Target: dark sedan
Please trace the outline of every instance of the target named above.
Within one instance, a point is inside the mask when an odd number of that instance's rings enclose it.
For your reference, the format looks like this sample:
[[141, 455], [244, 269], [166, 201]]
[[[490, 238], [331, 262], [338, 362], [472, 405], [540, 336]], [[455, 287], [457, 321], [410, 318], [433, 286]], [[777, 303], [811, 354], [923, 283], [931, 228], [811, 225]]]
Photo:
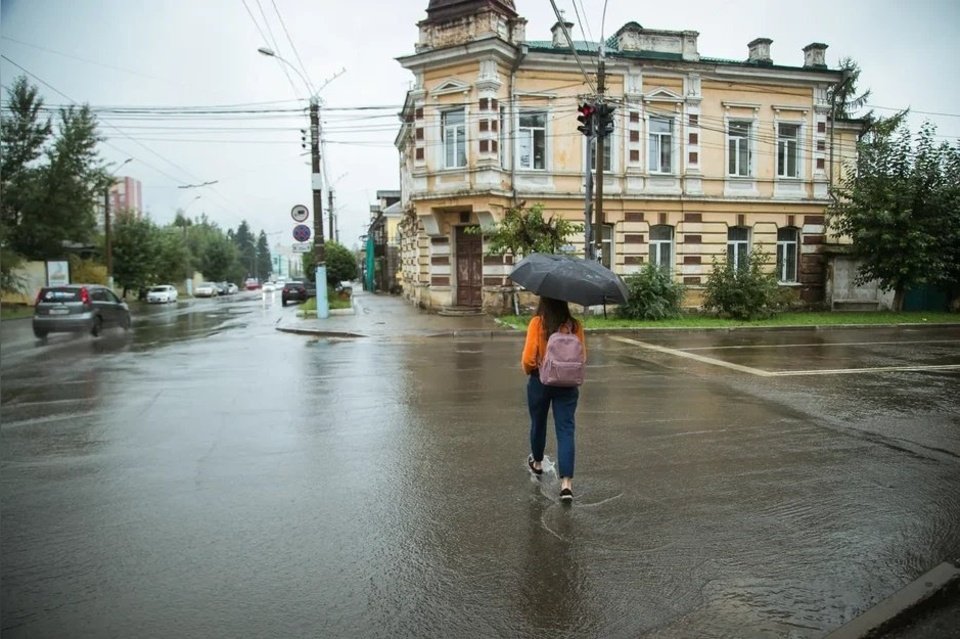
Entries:
[[311, 297], [315, 297], [316, 293], [315, 288], [309, 282], [295, 281], [289, 281], [284, 284], [281, 295], [282, 306], [286, 306], [291, 301], [302, 302]]
[[33, 330], [36, 337], [43, 339], [51, 332], [88, 332], [95, 336], [99, 336], [104, 328], [113, 327], [120, 327], [126, 330], [130, 328], [131, 318], [128, 306], [108, 288], [100, 285], [84, 284], [73, 284], [42, 288], [38, 294], [33, 317]]

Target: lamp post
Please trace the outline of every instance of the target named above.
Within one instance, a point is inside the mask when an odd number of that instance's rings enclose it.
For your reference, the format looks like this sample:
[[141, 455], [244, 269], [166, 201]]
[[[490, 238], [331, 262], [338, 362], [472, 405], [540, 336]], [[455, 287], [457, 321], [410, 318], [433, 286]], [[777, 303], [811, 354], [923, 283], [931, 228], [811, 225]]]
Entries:
[[[189, 251], [187, 244], [188, 227], [190, 224], [189, 219], [186, 214], [191, 206], [203, 196], [197, 195], [192, 198], [182, 210], [183, 226], [183, 238], [185, 250]], [[188, 258], [184, 273], [184, 288], [186, 295], [193, 296], [193, 273]]]
[[311, 184], [313, 199], [314, 252], [317, 310], [317, 317], [324, 320], [329, 316], [329, 307], [327, 295], [324, 238], [324, 232], [322, 222], [322, 182], [320, 162], [320, 133], [319, 100], [307, 78], [293, 65], [270, 49], [265, 47], [259, 47], [258, 53], [279, 60], [293, 70], [303, 82], [308, 92], [311, 141]]
[[134, 158], [128, 158], [108, 174], [109, 180], [104, 192], [104, 224], [105, 246], [105, 257], [107, 276], [107, 285], [112, 291], [114, 283], [113, 281], [111, 225], [110, 212], [110, 189], [114, 183], [113, 178], [119, 169], [131, 162]]

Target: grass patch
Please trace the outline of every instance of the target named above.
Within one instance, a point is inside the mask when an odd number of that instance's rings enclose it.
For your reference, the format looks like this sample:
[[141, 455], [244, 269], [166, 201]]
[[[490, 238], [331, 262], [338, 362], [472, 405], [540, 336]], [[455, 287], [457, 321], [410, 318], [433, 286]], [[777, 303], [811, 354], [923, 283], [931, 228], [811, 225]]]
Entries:
[[[583, 321], [586, 329], [641, 328], [705, 328], [759, 327], [866, 325], [960, 323], [960, 314], [943, 312], [791, 312], [780, 314], [771, 318], [748, 321], [718, 318], [706, 315], [689, 315], [674, 319], [650, 321], [622, 319], [611, 316], [605, 319], [601, 316], [576, 316]], [[518, 328], [525, 328], [532, 316], [524, 315], [506, 315], [499, 318], [503, 323]]]
[[23, 318], [32, 317], [34, 311], [33, 307], [25, 304], [3, 304], [0, 308], [0, 320], [22, 319]]
[[[340, 299], [337, 294], [328, 295], [328, 307], [330, 310], [341, 309], [348, 309], [352, 308], [352, 299]], [[300, 305], [299, 312], [306, 316], [315, 316], [317, 308], [317, 298], [311, 297]]]

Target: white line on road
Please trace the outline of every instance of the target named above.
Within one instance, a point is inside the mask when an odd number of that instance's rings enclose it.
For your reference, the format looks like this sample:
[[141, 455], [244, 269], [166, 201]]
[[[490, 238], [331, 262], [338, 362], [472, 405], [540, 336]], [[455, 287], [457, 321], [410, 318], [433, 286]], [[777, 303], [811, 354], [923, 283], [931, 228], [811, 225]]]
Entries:
[[741, 365], [681, 350], [661, 346], [623, 337], [613, 336], [613, 340], [638, 346], [642, 348], [675, 356], [694, 360], [700, 362], [762, 377], [778, 377], [866, 373], [877, 372], [912, 371], [945, 370], [960, 370], [960, 364], [875, 367], [859, 368], [783, 371], [769, 371]]
[[685, 348], [684, 351], [715, 350], [758, 349], [773, 348], [777, 348], [841, 346], [863, 346], [886, 345], [929, 344], [960, 344], [960, 340], [917, 340], [915, 341], [886, 341], [864, 342], [830, 342], [808, 343], [776, 344], [742, 345], [716, 346], [709, 346]]

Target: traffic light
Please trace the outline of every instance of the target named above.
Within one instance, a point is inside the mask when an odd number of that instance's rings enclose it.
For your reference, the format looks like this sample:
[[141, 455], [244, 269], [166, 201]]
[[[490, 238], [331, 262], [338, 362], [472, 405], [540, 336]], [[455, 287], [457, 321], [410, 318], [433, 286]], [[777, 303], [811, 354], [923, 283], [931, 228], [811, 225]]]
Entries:
[[604, 103], [599, 103], [596, 108], [597, 132], [598, 137], [606, 137], [612, 133], [614, 129], [614, 122], [613, 115], [616, 107], [612, 105]]
[[596, 126], [596, 106], [590, 103], [581, 103], [578, 108], [579, 114], [577, 120], [582, 124], [577, 129], [585, 136], [591, 137], [595, 134]]
[[300, 129], [301, 137], [301, 146], [304, 150], [308, 148], [307, 134], [307, 130], [305, 129]]

